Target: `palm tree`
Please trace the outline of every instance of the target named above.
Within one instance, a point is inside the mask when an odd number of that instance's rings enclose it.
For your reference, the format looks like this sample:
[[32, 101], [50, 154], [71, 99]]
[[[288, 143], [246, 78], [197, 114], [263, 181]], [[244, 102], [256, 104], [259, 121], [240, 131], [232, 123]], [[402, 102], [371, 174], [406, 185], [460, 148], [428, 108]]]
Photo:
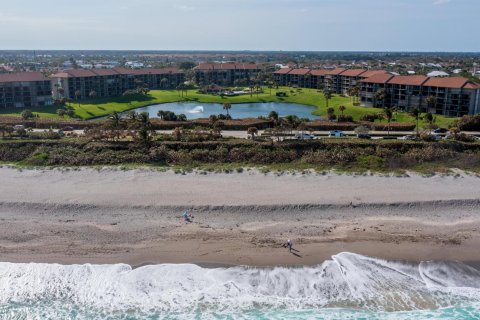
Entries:
[[66, 115], [66, 113], [65, 109], [57, 109], [56, 113], [58, 113], [56, 114], [62, 118]]
[[425, 101], [427, 104], [428, 110], [426, 111], [430, 112], [431, 109], [435, 109], [436, 107], [436, 100], [435, 96], [429, 95], [425, 100]]
[[358, 103], [360, 92], [361, 91], [359, 87], [357, 86], [356, 86], [351, 89], [351, 93], [353, 97], [353, 104], [355, 105], [359, 104]]
[[167, 85], [169, 82], [167, 78], [162, 78], [160, 82], [161, 84], [161, 88], [164, 89], [168, 86]]
[[157, 114], [158, 117], [162, 120], [164, 119], [165, 115], [165, 111], [161, 110], [159, 110]]
[[96, 91], [92, 90], [89, 92], [89, 96], [92, 100], [93, 99], [97, 97], [97, 95]]
[[342, 117], [344, 117], [344, 112], [346, 111], [346, 107], [343, 105], [342, 104], [339, 108], [340, 113], [341, 111]]
[[413, 116], [415, 118], [416, 122], [416, 132], [417, 138], [419, 135], [419, 125], [420, 111], [419, 109], [415, 107], [410, 112], [411, 116]]
[[329, 106], [329, 101], [332, 97], [332, 94], [330, 90], [331, 89], [325, 88], [323, 92], [326, 102], [326, 107], [328, 110]]
[[247, 134], [249, 134], [251, 136], [252, 140], [255, 140], [255, 137], [258, 133], [258, 129], [255, 127], [250, 127], [249, 129], [248, 127]]
[[386, 97], [386, 94], [385, 89], [379, 89], [374, 95], [375, 101], [375, 105], [378, 106], [377, 104], [380, 100], [382, 108], [384, 105], [384, 101]]
[[76, 90], [75, 93], [75, 98], [77, 101], [80, 108], [80, 101], [79, 101], [82, 95], [80, 90]]
[[384, 111], [384, 115], [387, 120], [388, 125], [387, 129], [388, 131], [387, 135], [390, 136], [390, 124], [393, 116], [393, 112], [392, 112], [391, 108], [385, 108]]
[[232, 107], [233, 106], [229, 103], [224, 103], [223, 106], [223, 110], [226, 110], [227, 114], [228, 115], [229, 115], [229, 111]]
[[114, 135], [118, 140], [120, 133], [119, 135], [119, 130], [123, 129], [122, 128], [122, 120], [120, 114], [115, 111], [114, 111], [107, 119], [109, 127], [114, 131]]

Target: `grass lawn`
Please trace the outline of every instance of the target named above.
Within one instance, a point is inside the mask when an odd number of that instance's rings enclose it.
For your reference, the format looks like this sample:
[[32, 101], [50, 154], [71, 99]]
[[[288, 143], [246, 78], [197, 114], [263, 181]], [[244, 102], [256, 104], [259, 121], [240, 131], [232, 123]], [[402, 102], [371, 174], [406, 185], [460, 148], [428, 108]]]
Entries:
[[[68, 107], [74, 109], [77, 116], [85, 120], [108, 115], [115, 111], [120, 112], [156, 104], [184, 101], [195, 101], [201, 103], [229, 103], [234, 104], [238, 103], [271, 102], [282, 102], [303, 104], [312, 106], [316, 108], [312, 113], [319, 116], [326, 116], [326, 102], [322, 92], [315, 89], [294, 89], [288, 88], [272, 89], [264, 88], [264, 93], [257, 95], [245, 95], [233, 97], [223, 97], [211, 95], [199, 94], [196, 89], [188, 91], [187, 95], [182, 97], [178, 91], [174, 90], [152, 90], [147, 96], [137, 95], [128, 97], [106, 98], [99, 98], [94, 100], [69, 103]], [[364, 114], [381, 113], [383, 109], [354, 106], [351, 99], [334, 94], [332, 98], [329, 102], [329, 107], [333, 107], [336, 111], [337, 116], [341, 114], [338, 109], [342, 104], [347, 108], [344, 115], [351, 115], [355, 120], [359, 120]], [[56, 110], [59, 108], [53, 106], [46, 107], [30, 108], [33, 112], [44, 118], [57, 118]], [[451, 126], [456, 119], [442, 116], [436, 116], [437, 125], [444, 127]], [[19, 116], [23, 109], [0, 109], [0, 115], [7, 116]], [[413, 118], [407, 114], [399, 112], [394, 121], [403, 122], [415, 122]], [[288, 97], [276, 97], [276, 91], [288, 92]], [[423, 127], [424, 122], [420, 120], [420, 126]]]

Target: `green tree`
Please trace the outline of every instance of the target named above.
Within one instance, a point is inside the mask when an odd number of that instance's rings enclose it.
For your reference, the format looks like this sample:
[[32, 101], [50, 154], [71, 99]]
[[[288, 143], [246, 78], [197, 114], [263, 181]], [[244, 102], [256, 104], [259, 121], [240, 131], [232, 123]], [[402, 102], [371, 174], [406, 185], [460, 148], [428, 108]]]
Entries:
[[329, 101], [332, 97], [332, 94], [329, 88], [325, 88], [323, 91], [324, 97], [326, 101], [326, 107], [328, 110], [329, 106]]
[[391, 124], [392, 119], [393, 117], [393, 113], [392, 109], [387, 107], [387, 108], [384, 109], [384, 115], [387, 120], [388, 125], [387, 129], [388, 131], [387, 135], [390, 136]]
[[57, 115], [63, 118], [66, 114], [66, 110], [64, 109], [57, 109], [56, 114], [57, 112]]
[[228, 115], [229, 115], [229, 111], [232, 107], [233, 106], [229, 103], [224, 103], [223, 106], [223, 110], [226, 110], [227, 114]]
[[430, 95], [426, 97], [425, 101], [427, 105], [428, 109], [427, 111], [430, 112], [431, 109], [435, 109], [436, 107], [436, 100], [435, 96], [431, 95]]
[[419, 109], [415, 107], [410, 112], [411, 116], [416, 120], [416, 132], [417, 138], [419, 135], [419, 127], [420, 111]]
[[386, 95], [386, 93], [385, 89], [380, 89], [374, 94], [375, 102], [375, 106], [379, 106], [384, 107]]
[[31, 110], [27, 109], [21, 112], [21, 115], [22, 119], [27, 120], [34, 118], [35, 116]]
[[80, 99], [82, 95], [80, 90], [76, 90], [75, 93], [75, 99], [77, 100], [78, 104], [79, 108], [80, 106]]
[[346, 107], [343, 105], [342, 104], [339, 108], [340, 113], [341, 111], [342, 117], [344, 117], [344, 112], [346, 111]]
[[247, 131], [247, 134], [250, 135], [252, 140], [255, 140], [255, 137], [258, 133], [258, 129], [255, 127], [249, 127]]

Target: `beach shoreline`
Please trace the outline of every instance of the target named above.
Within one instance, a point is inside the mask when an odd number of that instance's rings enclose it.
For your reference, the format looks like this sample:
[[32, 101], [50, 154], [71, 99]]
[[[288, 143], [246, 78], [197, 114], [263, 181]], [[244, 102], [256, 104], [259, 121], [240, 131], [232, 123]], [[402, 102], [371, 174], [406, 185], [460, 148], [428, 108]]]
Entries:
[[[144, 169], [126, 171], [106, 169], [56, 170], [20, 170], [0, 168], [0, 179], [3, 183], [0, 199], [0, 261], [16, 263], [105, 264], [125, 263], [135, 267], [147, 264], [192, 263], [204, 266], [234, 266], [241, 265], [263, 267], [317, 265], [341, 252], [350, 252], [392, 260], [424, 261], [431, 260], [455, 260], [478, 265], [480, 238], [480, 178], [469, 175], [423, 177], [416, 175], [401, 178], [388, 176], [322, 174], [300, 175], [278, 175], [255, 172], [199, 175], [194, 173], [185, 175]], [[293, 240], [297, 255], [291, 254], [284, 246], [288, 239]], [[193, 223], [186, 223], [181, 215], [185, 209], [194, 215]]]

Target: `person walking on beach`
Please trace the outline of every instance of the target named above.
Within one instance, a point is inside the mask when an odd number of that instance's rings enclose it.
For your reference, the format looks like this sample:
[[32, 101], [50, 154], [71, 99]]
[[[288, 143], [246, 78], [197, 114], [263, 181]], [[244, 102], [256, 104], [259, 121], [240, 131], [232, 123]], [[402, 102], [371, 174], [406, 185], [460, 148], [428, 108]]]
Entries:
[[186, 222], [191, 223], [193, 219], [193, 215], [189, 214], [186, 210], [182, 215], [182, 216], [185, 220]]
[[287, 242], [287, 246], [289, 250], [289, 252], [293, 252], [292, 251], [293, 244], [291, 240], [289, 239]]

